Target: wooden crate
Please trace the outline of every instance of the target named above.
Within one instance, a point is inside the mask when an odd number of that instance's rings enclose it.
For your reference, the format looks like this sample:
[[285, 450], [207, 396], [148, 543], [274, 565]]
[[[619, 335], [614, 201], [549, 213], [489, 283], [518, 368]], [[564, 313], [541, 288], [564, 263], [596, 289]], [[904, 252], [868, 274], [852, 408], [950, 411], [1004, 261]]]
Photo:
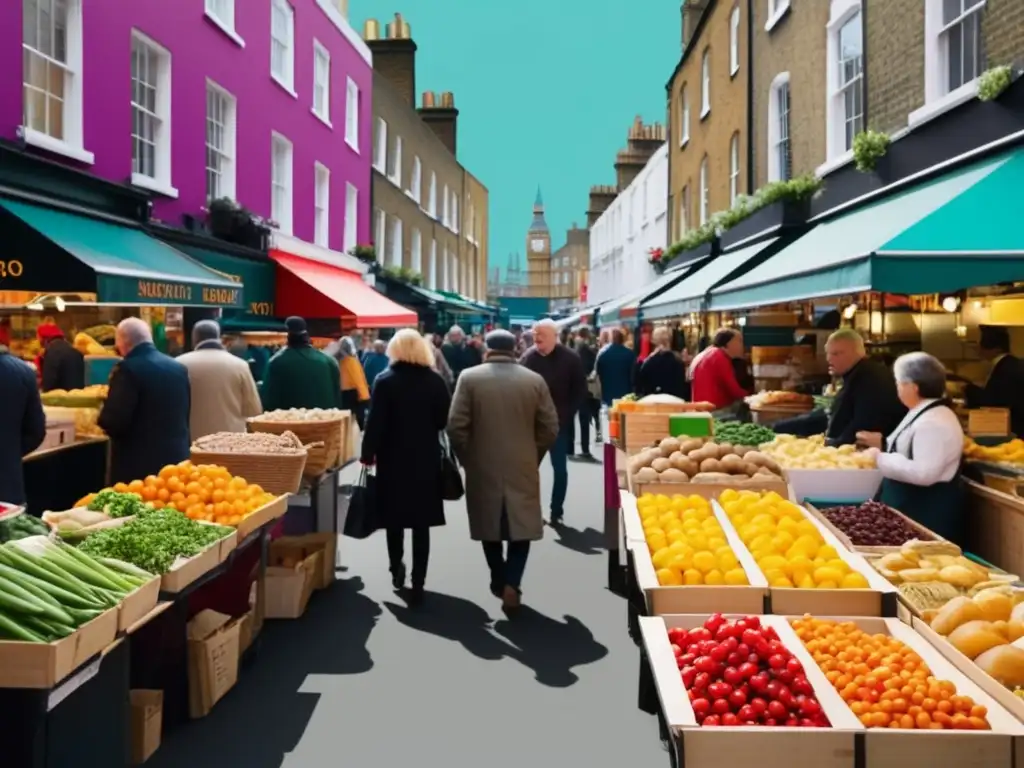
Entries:
[[980, 408], [968, 410], [968, 434], [975, 437], [987, 436], [992, 437], [1000, 437], [1010, 435], [1010, 410], [1005, 408]]

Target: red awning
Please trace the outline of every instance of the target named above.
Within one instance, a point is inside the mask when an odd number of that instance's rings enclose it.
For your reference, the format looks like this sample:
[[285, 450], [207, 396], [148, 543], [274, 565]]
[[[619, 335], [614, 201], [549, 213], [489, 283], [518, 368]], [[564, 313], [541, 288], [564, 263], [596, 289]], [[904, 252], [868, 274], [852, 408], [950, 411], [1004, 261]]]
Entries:
[[297, 315], [306, 318], [324, 318], [339, 317], [343, 325], [361, 328], [387, 328], [416, 326], [419, 320], [416, 313], [397, 304], [364, 283], [358, 273], [277, 250], [270, 250], [269, 255], [279, 265], [276, 293], [276, 309], [279, 316]]

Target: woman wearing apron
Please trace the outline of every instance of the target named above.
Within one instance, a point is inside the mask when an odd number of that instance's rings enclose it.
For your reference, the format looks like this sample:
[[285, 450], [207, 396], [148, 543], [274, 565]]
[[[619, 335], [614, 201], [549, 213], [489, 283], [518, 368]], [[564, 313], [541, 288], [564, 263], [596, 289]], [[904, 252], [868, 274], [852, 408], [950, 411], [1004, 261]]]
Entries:
[[893, 368], [899, 398], [909, 412], [892, 434], [885, 438], [877, 433], [857, 433], [858, 443], [868, 446], [868, 453], [873, 455], [883, 476], [878, 500], [900, 511], [944, 538], [957, 543], [961, 538], [962, 494], [959, 476], [962, 451], [963, 432], [958, 418], [945, 399], [946, 373], [941, 361], [921, 351], [898, 357]]

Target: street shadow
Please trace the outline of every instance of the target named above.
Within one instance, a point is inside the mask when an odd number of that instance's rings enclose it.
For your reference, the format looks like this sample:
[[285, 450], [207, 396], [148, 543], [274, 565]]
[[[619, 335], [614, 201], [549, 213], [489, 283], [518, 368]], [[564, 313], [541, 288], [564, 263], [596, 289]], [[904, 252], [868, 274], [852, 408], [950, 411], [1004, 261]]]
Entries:
[[[164, 736], [162, 746], [147, 763], [147, 768], [178, 768], [183, 765], [241, 765], [247, 768], [279, 768], [285, 756], [296, 748], [320, 699], [319, 695], [299, 692], [308, 675], [354, 675], [367, 673], [374, 665], [366, 644], [382, 612], [380, 605], [363, 594], [363, 580], [357, 577], [337, 581], [328, 588], [314, 593], [302, 620], [266, 620], [260, 636], [258, 655], [241, 673], [237, 683], [205, 718], [188, 722]], [[196, 761], [196, 755], [202, 755], [202, 763]]]
[[558, 535], [556, 543], [575, 552], [586, 555], [598, 555], [604, 551], [604, 533], [591, 527], [581, 530], [568, 526], [563, 523], [555, 523], [550, 526]]
[[468, 652], [483, 660], [496, 661], [508, 656], [511, 648], [491, 632], [491, 618], [487, 611], [475, 603], [464, 599], [441, 593], [425, 591], [423, 604], [414, 608], [386, 601], [383, 605], [406, 627], [461, 644]]
[[496, 621], [494, 631], [514, 646], [515, 650], [509, 655], [534, 671], [537, 682], [550, 687], [565, 688], [575, 684], [579, 679], [573, 668], [596, 662], [608, 655], [608, 649], [596, 641], [590, 630], [575, 617], [565, 615], [562, 622], [555, 620], [527, 606], [522, 606], [512, 618]]

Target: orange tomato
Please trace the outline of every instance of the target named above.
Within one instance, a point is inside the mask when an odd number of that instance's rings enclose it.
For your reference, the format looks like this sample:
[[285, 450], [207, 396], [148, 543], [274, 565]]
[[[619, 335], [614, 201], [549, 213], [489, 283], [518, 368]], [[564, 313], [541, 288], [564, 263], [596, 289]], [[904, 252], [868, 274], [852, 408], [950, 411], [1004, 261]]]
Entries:
[[154, 487], [158, 485], [160, 478], [155, 475], [148, 475], [143, 482], [145, 486]]
[[166, 481], [172, 477], [177, 477], [177, 467], [174, 465], [166, 465], [159, 471], [158, 476]]
[[124, 493], [128, 492], [128, 484], [121, 482], [117, 482], [113, 487], [113, 491], [120, 493]]

